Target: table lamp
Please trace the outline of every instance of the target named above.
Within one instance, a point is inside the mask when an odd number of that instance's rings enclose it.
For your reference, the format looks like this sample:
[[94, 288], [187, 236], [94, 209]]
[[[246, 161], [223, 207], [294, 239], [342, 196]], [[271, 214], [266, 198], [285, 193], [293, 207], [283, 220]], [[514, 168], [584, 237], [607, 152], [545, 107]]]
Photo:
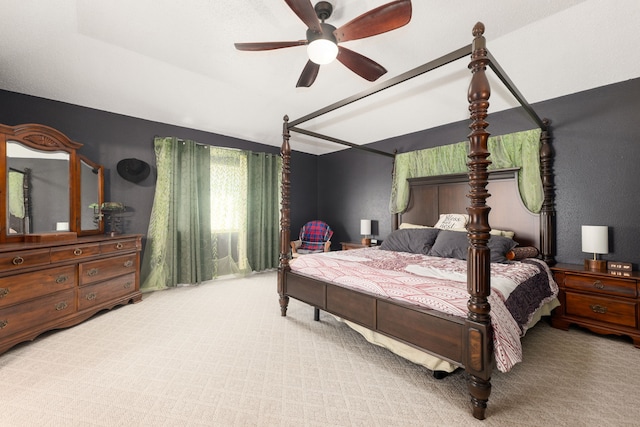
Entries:
[[371, 242], [371, 237], [370, 239], [371, 231], [371, 220], [367, 219], [361, 219], [360, 222], [360, 234], [363, 235], [362, 242], [362, 244], [366, 246], [370, 246]]
[[584, 266], [586, 270], [595, 271], [607, 271], [607, 261], [597, 259], [597, 254], [608, 254], [608, 226], [598, 226], [582, 225], [582, 251], [588, 253], [593, 253], [593, 259], [584, 259]]

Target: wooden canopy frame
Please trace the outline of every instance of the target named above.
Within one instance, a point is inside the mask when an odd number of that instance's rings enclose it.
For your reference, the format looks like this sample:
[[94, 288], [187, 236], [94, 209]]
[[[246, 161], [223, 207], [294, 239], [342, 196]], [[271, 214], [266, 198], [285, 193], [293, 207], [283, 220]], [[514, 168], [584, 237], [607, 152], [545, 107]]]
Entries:
[[[487, 49], [483, 24], [479, 22], [474, 27], [472, 33], [474, 38], [472, 43], [362, 92], [292, 121], [286, 115], [284, 119], [281, 155], [283, 160], [282, 179], [282, 194], [280, 228], [280, 248], [278, 276], [278, 291], [282, 317], [286, 315], [289, 297], [293, 297], [327, 310], [327, 290], [316, 291], [312, 286], [324, 283], [313, 279], [303, 279], [292, 273], [289, 265], [290, 217], [290, 133], [295, 132], [355, 148], [393, 157], [393, 154], [362, 146], [303, 129], [299, 125], [464, 57], [470, 54], [471, 58], [469, 65], [472, 75], [468, 93], [471, 132], [468, 136], [470, 144], [468, 167], [469, 199], [467, 210], [470, 220], [468, 227], [469, 251], [467, 264], [468, 314], [461, 327], [462, 344], [465, 354], [462, 361], [467, 374], [474, 418], [483, 419], [491, 389], [490, 379], [495, 362], [493, 352], [493, 333], [490, 321], [490, 306], [488, 300], [490, 292], [490, 251], [487, 245], [490, 236], [489, 213], [487, 184], [489, 177], [488, 167], [490, 163], [487, 142], [490, 133], [486, 132], [489, 101], [491, 91], [485, 68], [490, 67], [534, 122], [541, 130], [541, 173], [544, 198], [540, 216], [540, 254], [549, 265], [554, 263], [554, 230], [555, 217], [552, 160], [553, 151], [550, 142], [550, 120], [540, 118]], [[443, 317], [432, 310], [421, 315], [437, 318]], [[376, 300], [376, 307], [382, 303]]]

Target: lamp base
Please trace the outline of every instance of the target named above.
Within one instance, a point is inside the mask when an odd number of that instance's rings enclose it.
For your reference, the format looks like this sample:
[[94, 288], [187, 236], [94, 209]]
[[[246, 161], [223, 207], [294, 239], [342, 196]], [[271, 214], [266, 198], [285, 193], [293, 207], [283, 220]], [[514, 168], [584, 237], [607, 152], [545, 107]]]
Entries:
[[585, 270], [593, 271], [598, 272], [606, 272], [607, 270], [607, 261], [603, 260], [584, 259], [584, 266]]
[[366, 246], [370, 246], [371, 244], [371, 239], [369, 238], [363, 238], [361, 241], [362, 245]]

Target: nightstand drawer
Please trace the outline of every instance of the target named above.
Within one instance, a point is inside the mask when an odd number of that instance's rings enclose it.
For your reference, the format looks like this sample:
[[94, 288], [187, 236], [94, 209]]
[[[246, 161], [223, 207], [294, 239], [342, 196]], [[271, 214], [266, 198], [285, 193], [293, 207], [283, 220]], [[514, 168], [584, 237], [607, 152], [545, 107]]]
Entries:
[[565, 282], [564, 284], [567, 288], [594, 293], [618, 296], [633, 298], [637, 298], [637, 289], [635, 280], [618, 279], [616, 278], [575, 275], [570, 273], [565, 273]]
[[636, 303], [633, 301], [624, 301], [624, 300], [566, 292], [566, 311], [567, 315], [577, 316], [623, 326], [636, 327]]

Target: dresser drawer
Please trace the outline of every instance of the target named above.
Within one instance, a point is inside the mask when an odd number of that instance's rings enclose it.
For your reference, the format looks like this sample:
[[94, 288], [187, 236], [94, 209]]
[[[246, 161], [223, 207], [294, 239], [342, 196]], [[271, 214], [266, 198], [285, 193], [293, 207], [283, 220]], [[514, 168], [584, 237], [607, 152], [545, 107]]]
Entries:
[[80, 264], [79, 270], [80, 286], [85, 285], [137, 271], [137, 253], [131, 254], [83, 263]]
[[621, 279], [598, 276], [585, 276], [566, 273], [564, 285], [568, 288], [578, 290], [606, 295], [612, 295], [633, 298], [637, 298], [637, 289], [635, 280], [627, 279]]
[[75, 272], [75, 266], [71, 265], [29, 273], [19, 274], [12, 276], [0, 278], [0, 308], [19, 303], [26, 300], [74, 287], [76, 283]]
[[104, 253], [113, 253], [121, 251], [128, 251], [135, 250], [139, 249], [137, 239], [124, 239], [120, 240], [112, 240], [103, 242], [100, 244], [101, 252]]
[[79, 290], [78, 307], [79, 311], [106, 303], [110, 301], [127, 295], [135, 290], [135, 272], [124, 276], [120, 276], [106, 281], [95, 284], [82, 287]]
[[618, 325], [632, 327], [636, 327], [637, 323], [636, 321], [637, 317], [636, 312], [637, 306], [635, 301], [628, 301], [617, 299], [566, 292], [566, 314]]
[[51, 261], [56, 262], [80, 259], [100, 254], [100, 246], [97, 242], [92, 244], [83, 244], [55, 247], [51, 249]]
[[22, 268], [31, 267], [49, 264], [50, 262], [50, 250], [48, 249], [38, 249], [21, 251], [4, 253], [0, 256], [0, 271], [4, 272]]
[[41, 325], [53, 320], [75, 313], [75, 289], [69, 289], [64, 291], [34, 300], [8, 307], [0, 310], [0, 338], [7, 336], [20, 331]]

